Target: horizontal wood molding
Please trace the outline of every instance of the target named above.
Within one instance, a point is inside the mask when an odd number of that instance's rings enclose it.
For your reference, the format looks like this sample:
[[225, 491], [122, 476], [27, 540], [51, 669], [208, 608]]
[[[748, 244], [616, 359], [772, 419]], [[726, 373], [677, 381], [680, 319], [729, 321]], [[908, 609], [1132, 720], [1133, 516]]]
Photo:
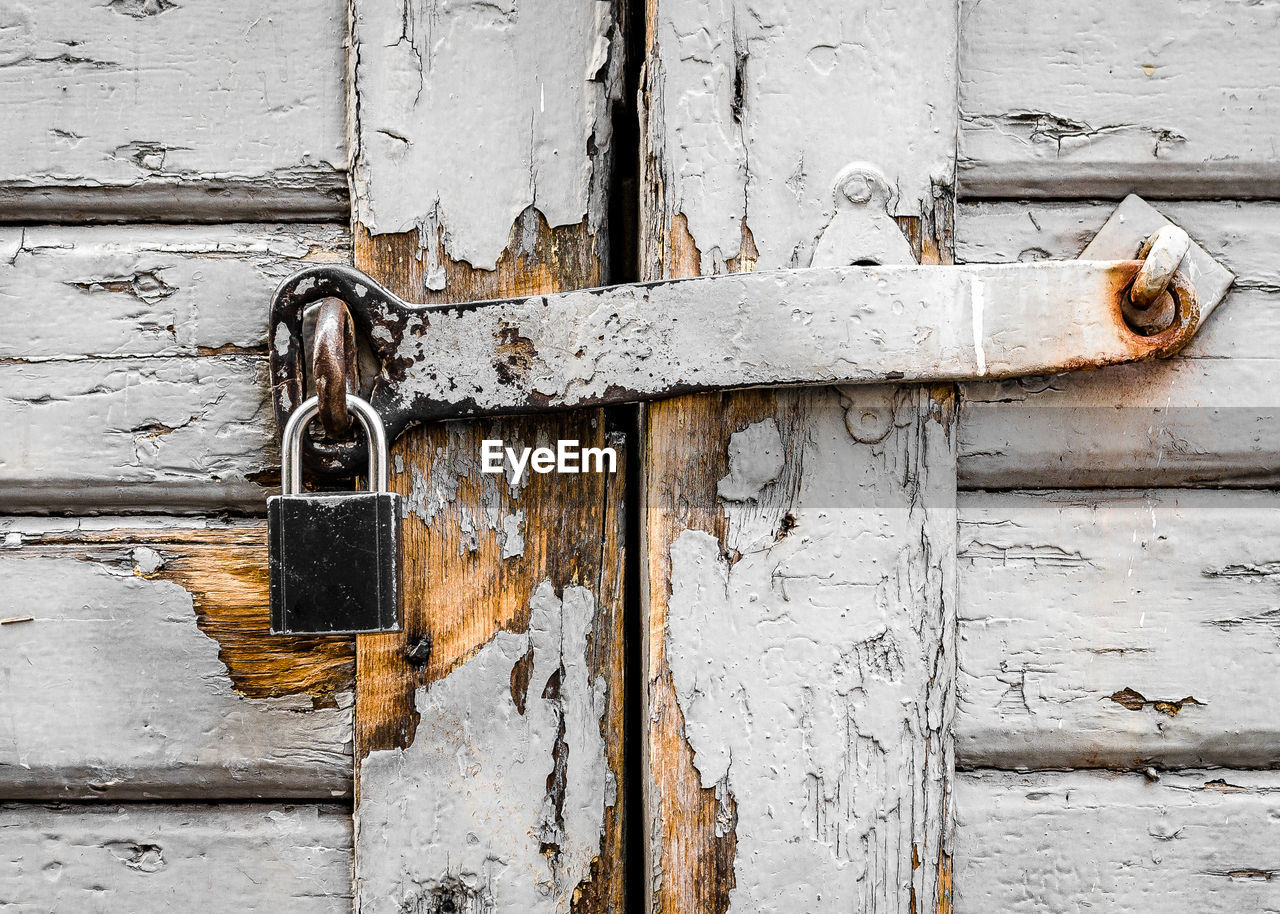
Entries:
[[1167, 912], [1171, 914], [1232, 914], [1280, 909], [1280, 893], [1274, 849], [1280, 832], [1280, 776], [1268, 773], [1216, 769], [1162, 774], [1153, 779], [1138, 773], [1075, 772], [1026, 774], [983, 772], [957, 776], [954, 903], [957, 914], [1036, 914], [1096, 909], [1118, 912]]
[[1020, 0], [964, 0], [961, 5], [959, 106], [961, 110], [959, 173], [961, 197], [1121, 197], [1130, 192], [1165, 198], [1280, 196], [1280, 59], [1274, 52], [1279, 17], [1272, 4], [1183, 0], [1173, 4], [1157, 0], [1063, 7]]
[[345, 13], [343, 0], [283, 0], [267, 10], [253, 0], [227, 0], [214, 6], [155, 0], [116, 0], [96, 5], [45, 3], [11, 5], [4, 15], [5, 44], [0, 56], [0, 109], [6, 124], [6, 141], [0, 149], [0, 221], [224, 221], [250, 219], [346, 219], [346, 151], [343, 137]]
[[351, 911], [350, 866], [352, 834], [349, 808], [340, 805], [296, 806], [233, 804], [172, 805], [151, 803], [134, 805], [0, 806], [0, 896], [6, 910], [21, 914], [42, 914], [53, 911], [126, 911], [143, 914], [194, 910], [211, 914], [279, 914], [347, 914]]
[[0, 627], [0, 677], [6, 684], [6, 713], [0, 721], [0, 799], [334, 797], [351, 793], [350, 746], [354, 648], [350, 638], [281, 639], [268, 633], [265, 527], [259, 522], [232, 524], [156, 519], [134, 529], [93, 521], [12, 518], [1, 521], [0, 571], [7, 585]]
[[1280, 564], [1280, 498], [1270, 492], [1149, 490], [1120, 492], [1076, 491], [967, 494], [961, 499], [958, 594], [960, 670], [956, 752], [959, 765], [1008, 768], [1112, 767], [1133, 769], [1195, 766], [1280, 768], [1280, 729], [1264, 697], [1280, 687], [1280, 671], [1275, 660]]
[[191, 226], [37, 227], [0, 229], [0, 294], [7, 303], [0, 315], [0, 423], [7, 431], [0, 439], [0, 511], [181, 510], [225, 508], [261, 513], [270, 487], [278, 481], [278, 460], [270, 407], [265, 335], [269, 299], [279, 281], [308, 262], [351, 262], [350, 234], [339, 226], [242, 224], [204, 228]]

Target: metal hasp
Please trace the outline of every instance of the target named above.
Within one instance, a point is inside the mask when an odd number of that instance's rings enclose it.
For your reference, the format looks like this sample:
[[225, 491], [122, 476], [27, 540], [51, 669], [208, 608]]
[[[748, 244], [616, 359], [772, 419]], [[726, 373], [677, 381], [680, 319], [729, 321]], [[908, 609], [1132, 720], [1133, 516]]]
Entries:
[[[305, 306], [328, 297], [343, 299], [381, 367], [363, 387], [393, 440], [411, 424], [440, 419], [507, 414], [646, 400], [702, 390], [802, 384], [851, 384], [889, 381], [938, 382], [1048, 374], [1165, 357], [1182, 349], [1223, 296], [1232, 276], [1193, 244], [1168, 288], [1170, 312], [1145, 323], [1136, 319], [1129, 292], [1144, 263], [1138, 257], [1144, 242], [1168, 222], [1135, 196], [1124, 202], [1079, 260], [1006, 264], [825, 266], [767, 273], [732, 274], [445, 306], [416, 306], [405, 302], [358, 270], [334, 265], [313, 266], [287, 279], [274, 294], [270, 321], [271, 365], [277, 421], [282, 429], [304, 394], [302, 323]], [[322, 476], [350, 476], [363, 466], [360, 443], [306, 440], [304, 454], [309, 468]], [[841, 175], [844, 208], [866, 205], [884, 218], [875, 193], [861, 193], [857, 176]], [[839, 207], [828, 232], [855, 238], [858, 216]], [[823, 264], [840, 260], [825, 236], [818, 246]], [[895, 246], [884, 237], [877, 245], [890, 254]]]

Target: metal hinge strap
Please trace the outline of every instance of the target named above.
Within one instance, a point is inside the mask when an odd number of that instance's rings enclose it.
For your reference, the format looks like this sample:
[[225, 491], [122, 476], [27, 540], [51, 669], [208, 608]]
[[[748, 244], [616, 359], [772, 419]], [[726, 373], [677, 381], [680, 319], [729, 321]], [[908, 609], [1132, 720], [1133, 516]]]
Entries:
[[[391, 441], [412, 424], [438, 419], [507, 414], [646, 400], [702, 390], [800, 384], [851, 384], [890, 381], [930, 382], [1045, 374], [1169, 356], [1187, 343], [1203, 320], [1194, 285], [1179, 274], [1171, 283], [1177, 313], [1163, 331], [1145, 336], [1126, 320], [1124, 303], [1143, 261], [1127, 259], [940, 266], [909, 265], [830, 267], [705, 277], [467, 304], [424, 307], [408, 304], [356, 269], [332, 265], [314, 266], [286, 279], [274, 296], [270, 332], [275, 408], [281, 428], [303, 396], [302, 317], [306, 305], [332, 296], [344, 300], [381, 367], [361, 388], [381, 416]], [[355, 442], [317, 445], [308, 462], [319, 473], [347, 476], [358, 467], [360, 448]]]

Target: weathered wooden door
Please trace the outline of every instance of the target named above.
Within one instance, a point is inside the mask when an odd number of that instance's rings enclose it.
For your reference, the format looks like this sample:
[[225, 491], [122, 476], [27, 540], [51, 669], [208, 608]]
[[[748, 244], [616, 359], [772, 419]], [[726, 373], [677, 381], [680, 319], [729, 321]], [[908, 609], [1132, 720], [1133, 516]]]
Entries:
[[[0, 908], [27, 911], [679, 912], [832, 911], [1280, 911], [1274, 856], [1277, 732], [1264, 697], [1276, 682], [1272, 305], [1278, 291], [1276, 196], [1280, 101], [1275, 4], [1144, 3], [1066, 8], [1010, 0], [457, 2], [117, 0], [34, 5], [0, 0], [0, 103], [10, 128], [0, 170]], [[881, 168], [910, 257], [936, 264], [1074, 257], [1125, 192], [1145, 193], [1240, 276], [1234, 292], [1183, 358], [1080, 375], [958, 385], [775, 389], [683, 396], [654, 404], [422, 427], [394, 445], [392, 484], [407, 496], [403, 634], [289, 640], [267, 634], [264, 504], [279, 477], [267, 371], [266, 306], [275, 283], [308, 262], [351, 262], [415, 302], [466, 301], [631, 281], [810, 266], [841, 205], [835, 178], [854, 161]], [[618, 451], [616, 473], [493, 475], [481, 472], [482, 441], [517, 447], [569, 439]], [[505, 372], [528, 372], [530, 342], [513, 331], [493, 341]]]

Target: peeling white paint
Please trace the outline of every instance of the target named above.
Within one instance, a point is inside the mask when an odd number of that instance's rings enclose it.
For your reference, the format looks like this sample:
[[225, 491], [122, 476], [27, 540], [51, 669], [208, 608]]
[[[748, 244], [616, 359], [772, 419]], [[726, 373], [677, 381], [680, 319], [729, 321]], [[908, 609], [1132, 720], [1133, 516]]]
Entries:
[[580, 223], [586, 217], [595, 231], [607, 208], [595, 201], [602, 199], [611, 126], [608, 104], [617, 91], [621, 52], [612, 6], [602, 0], [590, 0], [569, 14], [562, 5], [512, 0], [447, 4], [422, 0], [407, 0], [401, 5], [355, 2], [353, 49], [356, 82], [354, 192], [354, 219], [375, 233], [417, 231], [427, 259], [427, 288], [443, 289], [444, 273], [435, 251], [438, 238], [450, 257], [492, 271], [518, 219], [531, 206], [554, 226]]
[[5, 586], [3, 615], [32, 615], [33, 624], [6, 626], [0, 640], [0, 681], [4, 681], [4, 713], [0, 715], [0, 792], [13, 799], [35, 796], [75, 799], [179, 797], [315, 796], [317, 791], [350, 792], [351, 694], [336, 695], [336, 707], [313, 710], [309, 696], [247, 699], [233, 689], [218, 643], [199, 629], [191, 594], [177, 583], [140, 577], [158, 569], [162, 556], [146, 546], [119, 550], [120, 567], [49, 554], [36, 545], [4, 552], [0, 567]]
[[933, 205], [932, 185], [952, 185], [957, 114], [955, 106], [956, 14], [929, 0], [910, 0], [890, 5], [854, 4], [795, 5], [784, 0], [664, 0], [655, 21], [656, 55], [649, 58], [649, 149], [656, 154], [665, 220], [683, 213], [702, 259], [703, 273], [724, 272], [725, 262], [741, 253], [743, 224], [749, 226], [760, 256], [758, 269], [808, 265], [820, 231], [833, 217], [832, 182], [846, 165], [854, 161], [872, 162], [886, 172], [896, 194], [890, 208], [894, 214], [917, 215]]
[[[586, 654], [595, 608], [594, 595], [583, 587], [567, 587], [562, 598], [545, 582], [533, 593], [528, 633], [501, 632], [449, 676], [417, 691], [416, 702], [420, 718], [414, 744], [407, 749], [373, 751], [361, 763], [361, 794], [356, 841], [361, 870], [357, 887], [361, 914], [398, 914], [406, 910], [430, 910], [432, 899], [448, 898], [473, 905], [459, 910], [569, 913], [575, 887], [589, 875], [591, 861], [600, 851], [606, 805], [616, 796], [600, 730], [605, 707], [604, 682], [590, 675]], [[515, 668], [529, 659], [533, 658], [527, 689], [517, 698]], [[563, 794], [548, 785], [559, 753], [563, 767]]]
[[1277, 11], [1272, 0], [1259, 0], [1231, 7], [1230, 16], [1213, 0], [1065, 5], [1050, 16], [1019, 0], [963, 0], [960, 51], [961, 181], [967, 196], [1025, 199], [1029, 196], [1116, 198], [1131, 191], [1173, 198], [1275, 197], [1280, 191], [1276, 152], [1280, 137], [1280, 93], [1275, 50]]
[[[282, 0], [267, 13], [255, 0], [225, 0], [215, 6], [198, 3], [142, 3], [137, 0], [75, 4], [6, 1], [0, 5], [0, 96], [5, 99], [6, 142], [0, 148], [0, 194], [10, 217], [61, 221], [89, 214], [113, 218], [163, 215], [170, 220], [232, 220], [334, 216], [344, 211], [345, 158], [343, 127], [343, 0]], [[158, 14], [121, 15], [122, 8], [143, 9], [149, 6]]]
[[[788, 415], [783, 445], [787, 465], [768, 486], [769, 501], [723, 501], [731, 535], [726, 545], [699, 529], [682, 531], [670, 545], [671, 571], [665, 649], [702, 788], [715, 789], [723, 810], [716, 829], [737, 837], [730, 911], [766, 911], [783, 895], [798, 910], [906, 910], [907, 897], [936, 898], [936, 862], [945, 843], [952, 663], [949, 593], [954, 572], [954, 472], [948, 435], [919, 391], [898, 394], [894, 430], [882, 443], [860, 444], [845, 434], [838, 397], [827, 391], [782, 394], [779, 416]], [[775, 498], [798, 479], [791, 497]], [[781, 535], [783, 513], [792, 521]]]

